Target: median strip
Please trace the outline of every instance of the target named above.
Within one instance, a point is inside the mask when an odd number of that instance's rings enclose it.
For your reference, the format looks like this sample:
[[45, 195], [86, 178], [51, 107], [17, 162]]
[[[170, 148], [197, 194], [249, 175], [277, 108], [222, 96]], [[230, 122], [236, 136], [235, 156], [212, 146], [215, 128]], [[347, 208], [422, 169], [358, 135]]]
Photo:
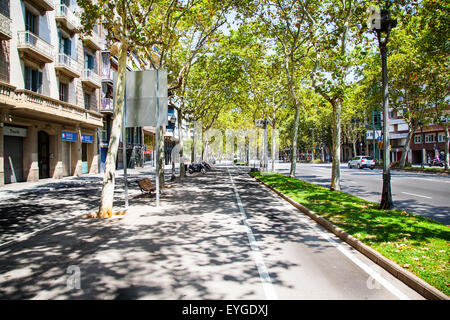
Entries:
[[448, 252], [450, 244], [450, 228], [436, 221], [399, 210], [378, 210], [379, 205], [342, 192], [337, 192], [293, 178], [278, 174], [270, 174], [250, 173], [258, 180], [262, 182], [296, 207], [384, 268], [428, 299], [447, 299], [450, 292], [450, 257]]

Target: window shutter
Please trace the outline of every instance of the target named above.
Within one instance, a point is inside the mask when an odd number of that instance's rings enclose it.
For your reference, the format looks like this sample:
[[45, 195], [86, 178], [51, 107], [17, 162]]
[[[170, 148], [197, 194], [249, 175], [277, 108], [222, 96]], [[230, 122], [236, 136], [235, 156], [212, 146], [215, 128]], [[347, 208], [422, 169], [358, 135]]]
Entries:
[[38, 84], [37, 91], [35, 92], [42, 93], [42, 72], [40, 71], [37, 72], [38, 76], [38, 81], [37, 86]]
[[29, 90], [33, 89], [31, 87], [31, 71], [32, 71], [30, 67], [25, 67], [25, 89]]

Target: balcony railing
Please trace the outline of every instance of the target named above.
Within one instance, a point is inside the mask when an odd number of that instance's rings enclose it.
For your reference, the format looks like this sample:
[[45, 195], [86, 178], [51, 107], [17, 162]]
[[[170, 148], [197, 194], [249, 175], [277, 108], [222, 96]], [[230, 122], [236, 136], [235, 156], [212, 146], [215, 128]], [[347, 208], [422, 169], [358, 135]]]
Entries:
[[11, 20], [7, 17], [3, 15], [0, 12], [0, 40], [10, 40], [12, 37], [11, 30], [10, 25], [11, 27]]
[[64, 4], [57, 4], [56, 7], [56, 13], [55, 17], [58, 22], [70, 32], [75, 33], [79, 31], [80, 27], [80, 21], [78, 17]]
[[102, 78], [103, 82], [113, 82], [113, 70], [109, 68], [108, 68], [103, 65], [102, 70]]
[[109, 98], [102, 98], [102, 102], [100, 107], [100, 111], [103, 112], [113, 112], [113, 99]]
[[75, 60], [66, 54], [62, 53], [58, 53], [56, 62], [55, 64], [55, 68], [71, 78], [79, 77], [81, 73], [81, 71], [80, 64]]
[[36, 35], [29, 31], [18, 31], [18, 42], [17, 46], [18, 50], [30, 56], [30, 58], [39, 62], [46, 63], [53, 62], [53, 46], [47, 42]]
[[15, 104], [15, 87], [7, 83], [0, 81], [0, 104], [13, 105]]
[[81, 80], [87, 85], [94, 88], [100, 88], [101, 86], [101, 80], [100, 76], [90, 69], [84, 69], [82, 75]]
[[69, 119], [76, 123], [82, 121], [100, 127], [103, 125], [102, 120], [102, 115], [97, 112], [90, 110], [86, 110], [78, 106], [65, 102], [37, 93], [23, 89], [15, 91], [17, 104], [16, 104], [15, 108], [21, 108], [29, 110], [31, 112], [37, 112], [49, 115], [54, 118], [61, 118], [66, 121]]

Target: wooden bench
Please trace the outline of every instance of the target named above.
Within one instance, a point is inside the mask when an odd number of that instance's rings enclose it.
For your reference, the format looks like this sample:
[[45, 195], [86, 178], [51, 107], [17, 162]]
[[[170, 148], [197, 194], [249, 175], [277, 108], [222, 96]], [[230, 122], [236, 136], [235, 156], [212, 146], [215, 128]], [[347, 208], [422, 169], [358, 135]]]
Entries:
[[156, 191], [156, 186], [154, 186], [149, 178], [144, 178], [136, 181], [138, 184], [140, 188], [142, 193], [147, 193], [151, 194], [152, 191]]

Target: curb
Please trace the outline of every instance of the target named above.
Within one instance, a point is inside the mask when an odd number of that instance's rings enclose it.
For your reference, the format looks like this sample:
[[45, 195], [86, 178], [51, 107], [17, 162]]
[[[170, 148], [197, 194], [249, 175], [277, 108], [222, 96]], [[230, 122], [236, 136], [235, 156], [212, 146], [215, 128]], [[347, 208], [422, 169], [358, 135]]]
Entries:
[[322, 217], [316, 214], [310, 210], [256, 177], [251, 177], [259, 182], [288, 202], [300, 211], [308, 216], [322, 226], [333, 233], [345, 242], [393, 275], [395, 277], [410, 287], [429, 300], [450, 300], [450, 298], [439, 290], [418, 277], [412, 273], [406, 270], [396, 263], [384, 256], [380, 253], [349, 234]]

